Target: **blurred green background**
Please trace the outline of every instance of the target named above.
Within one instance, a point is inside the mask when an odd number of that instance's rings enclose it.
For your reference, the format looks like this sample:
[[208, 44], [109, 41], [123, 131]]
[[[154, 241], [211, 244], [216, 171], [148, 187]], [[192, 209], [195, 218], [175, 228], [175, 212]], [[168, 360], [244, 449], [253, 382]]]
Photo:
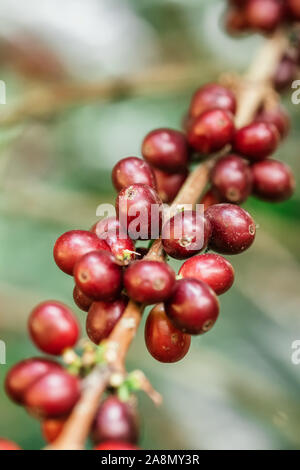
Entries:
[[[110, 180], [110, 171], [116, 160], [129, 155], [139, 155], [142, 138], [152, 128], [162, 126], [179, 128], [193, 89], [227, 71], [244, 71], [263, 40], [259, 35], [236, 40], [228, 37], [222, 30], [221, 16], [225, 0], [64, 0], [28, 0], [22, 3], [15, 0], [1, 0], [0, 11], [3, 29], [0, 33], [0, 79], [5, 81], [7, 89], [7, 105], [0, 105], [0, 117], [27, 92], [60, 80], [92, 83], [124, 75], [133, 77], [142, 71], [174, 63], [182, 75], [177, 87], [172, 86], [177, 74], [169, 74], [170, 86], [133, 96], [124, 94], [114, 99], [100, 99], [91, 104], [76, 104], [44, 119], [21, 122], [17, 125], [0, 129], [0, 241], [1, 251], [0, 274], [0, 338], [7, 343], [7, 365], [0, 365], [0, 436], [13, 439], [26, 449], [37, 449], [43, 446], [38, 423], [7, 399], [3, 391], [2, 383], [8, 368], [18, 360], [38, 354], [26, 334], [26, 323], [29, 312], [38, 301], [54, 298], [72, 305], [72, 280], [57, 269], [52, 257], [53, 243], [62, 232], [74, 228], [87, 229], [94, 223], [97, 204], [113, 201], [115, 196]], [[299, 186], [292, 200], [282, 204], [270, 205], [251, 198], [246, 205], [259, 226], [255, 245], [243, 255], [230, 258], [236, 270], [236, 286], [221, 298], [221, 316], [210, 334], [193, 339], [189, 355], [179, 364], [164, 365], [155, 361], [146, 350], [141, 328], [128, 356], [128, 369], [142, 368], [165, 399], [159, 410], [144, 395], [139, 398], [143, 425], [141, 447], [160, 449], [300, 449], [300, 366], [291, 364], [292, 342], [300, 338], [300, 247]], [[292, 104], [288, 92], [284, 99], [292, 116], [293, 128], [290, 136], [279, 149], [277, 157], [290, 164], [299, 180], [300, 108]], [[85, 313], [76, 310], [82, 322], [84, 331]]]

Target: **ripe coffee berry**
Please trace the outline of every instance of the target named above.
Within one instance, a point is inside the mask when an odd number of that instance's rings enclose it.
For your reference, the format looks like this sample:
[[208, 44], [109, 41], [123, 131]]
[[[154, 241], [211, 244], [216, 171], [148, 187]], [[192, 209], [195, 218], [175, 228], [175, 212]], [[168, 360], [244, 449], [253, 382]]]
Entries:
[[211, 230], [210, 223], [201, 213], [196, 211], [187, 210], [178, 213], [166, 222], [163, 227], [162, 234], [162, 241], [164, 249], [168, 255], [176, 259], [186, 259], [198, 253], [206, 248], [210, 238]]
[[218, 160], [213, 169], [211, 175], [211, 182], [214, 188], [224, 201], [233, 202], [239, 204], [246, 200], [250, 194], [252, 189], [252, 175], [249, 166], [244, 159], [234, 154], [230, 154]]
[[117, 233], [118, 230], [122, 228], [121, 227], [119, 220], [114, 216], [109, 217], [105, 218], [97, 222], [92, 226], [90, 231], [94, 233], [100, 238], [103, 233], [108, 231], [113, 230]]
[[169, 203], [173, 201], [186, 179], [188, 174], [188, 170], [185, 170], [180, 173], [167, 173], [158, 169], [154, 168], [155, 175], [157, 184], [157, 190], [160, 197], [164, 203]]
[[238, 8], [234, 7], [229, 9], [226, 13], [225, 18], [225, 26], [228, 33], [233, 35], [242, 33], [246, 31], [248, 27], [247, 19], [246, 16], [245, 12], [243, 8]]
[[56, 301], [46, 301], [36, 306], [31, 313], [28, 323], [29, 332], [33, 342], [39, 349], [48, 354], [59, 355], [64, 351], [64, 349], [73, 347], [77, 342], [79, 335], [79, 326], [73, 313], [68, 307], [61, 303]]
[[83, 256], [76, 264], [74, 270], [74, 276], [76, 284], [83, 293], [94, 300], [105, 300], [109, 301], [118, 298], [122, 289], [122, 268], [117, 263], [113, 255], [106, 251], [100, 250], [98, 251], [93, 251]]
[[42, 421], [41, 428], [42, 433], [44, 438], [46, 442], [51, 443], [55, 441], [58, 437], [62, 431], [67, 419], [68, 418], [58, 418], [56, 419], [46, 419]]
[[207, 154], [215, 152], [223, 148], [223, 147], [231, 142], [234, 134], [234, 128], [233, 117], [231, 113], [225, 110], [219, 109], [213, 109], [205, 112], [196, 118], [194, 120], [189, 127], [187, 134], [188, 141], [191, 147], [202, 154]]
[[124, 286], [130, 298], [138, 302], [150, 305], [156, 303], [161, 302], [170, 296], [175, 282], [175, 274], [171, 267], [164, 262], [145, 260], [141, 260], [133, 263], [127, 268], [124, 274]]
[[201, 281], [194, 279], [187, 278], [177, 281], [171, 296], [165, 303], [165, 310], [168, 317], [176, 327], [183, 332], [193, 335], [202, 334], [210, 330], [216, 321], [219, 313], [219, 304], [215, 293], [208, 285]]
[[94, 447], [94, 450], [139, 450], [139, 448], [127, 442], [119, 441], [111, 440], [113, 441], [105, 441], [98, 445]]
[[124, 402], [115, 396], [109, 396], [100, 406], [94, 420], [91, 435], [94, 442], [99, 443], [107, 441], [124, 441], [128, 443], [134, 444], [137, 442], [139, 433], [138, 421], [136, 412], [129, 402]]
[[253, 193], [258, 197], [266, 201], [277, 202], [283, 201], [291, 197], [294, 191], [295, 185], [295, 181], [291, 169], [282, 162], [270, 159], [265, 161], [259, 162], [252, 166], [253, 180]]
[[185, 137], [183, 133], [172, 129], [162, 128], [151, 131], [145, 138], [142, 145], [142, 155], [149, 164], [164, 171], [171, 172], [178, 172], [185, 169], [188, 163], [188, 145]]
[[147, 348], [150, 354], [157, 360], [164, 363], [172, 363], [181, 360], [187, 353], [189, 349], [191, 341], [190, 335], [186, 334], [174, 327], [174, 325], [166, 315], [163, 304], [157, 304], [151, 311], [147, 319], [145, 327], [145, 340]]
[[290, 129], [290, 118], [284, 107], [277, 105], [279, 106], [273, 106], [270, 108], [264, 108], [260, 110], [256, 116], [255, 121], [263, 121], [275, 125], [282, 139], [287, 136]]
[[214, 190], [210, 189], [204, 194], [200, 202], [200, 203], [204, 205], [204, 211], [206, 211], [208, 207], [209, 207], [214, 204], [219, 204], [217, 203], [223, 202], [221, 197], [219, 194], [218, 195], [216, 190], [214, 187]]
[[105, 242], [105, 241], [99, 239], [95, 234], [88, 231], [80, 230], [72, 230], [61, 235], [56, 241], [53, 252], [55, 261], [60, 269], [67, 274], [72, 275], [75, 264], [83, 255], [91, 251], [102, 249], [109, 251], [109, 248]]
[[50, 418], [64, 416], [70, 412], [80, 397], [80, 383], [78, 378], [64, 371], [52, 371], [42, 377], [29, 387], [25, 394], [25, 404], [29, 412], [35, 416], [46, 418]]
[[287, 0], [287, 5], [290, 12], [295, 20], [299, 21], [300, 19], [300, 5], [299, 0]]
[[73, 298], [75, 303], [80, 309], [84, 311], [88, 311], [93, 301], [93, 300], [88, 297], [76, 286], [75, 286], [73, 290]]
[[2, 438], [0, 438], [0, 451], [3, 450], [11, 451], [12, 450], [22, 450], [15, 442]]
[[121, 229], [115, 230], [113, 229], [103, 233], [100, 237], [106, 242], [115, 258], [119, 261], [124, 265], [128, 264], [135, 259], [135, 246], [133, 242], [126, 232]]
[[268, 33], [273, 31], [279, 26], [282, 21], [284, 17], [284, 3], [280, 0], [248, 0], [245, 9], [245, 13], [248, 25], [252, 28], [260, 31]]
[[22, 404], [24, 403], [24, 396], [29, 387], [36, 381], [43, 376], [52, 371], [57, 371], [62, 370], [61, 366], [57, 363], [51, 360], [43, 358], [32, 358], [21, 361], [11, 368], [6, 377], [5, 382], [5, 389], [8, 396], [17, 403]]
[[297, 69], [297, 64], [294, 58], [287, 54], [284, 55], [277, 68], [274, 74], [273, 83], [275, 87], [278, 92], [283, 92], [286, 90], [291, 88], [292, 83], [296, 76], [298, 68]]
[[189, 110], [189, 114], [192, 118], [196, 118], [204, 112], [216, 108], [226, 110], [234, 114], [236, 110], [236, 100], [234, 95], [231, 90], [220, 85], [215, 83], [210, 83], [203, 86], [197, 90], [193, 96], [191, 101]]
[[86, 331], [91, 341], [98, 345], [102, 340], [108, 337], [116, 324], [124, 312], [128, 302], [127, 298], [123, 296], [116, 300], [111, 302], [97, 301], [99, 302], [93, 302], [89, 310], [86, 321]]
[[211, 224], [212, 232], [209, 245], [212, 250], [222, 254], [230, 254], [232, 255], [241, 253], [251, 246], [255, 238], [256, 228], [254, 221], [248, 212], [236, 205], [223, 203], [214, 205], [208, 208], [205, 213]]
[[155, 177], [153, 171], [148, 163], [136, 157], [128, 157], [119, 161], [114, 167], [112, 171], [112, 181], [114, 186], [118, 192], [123, 189], [133, 184], [145, 184], [156, 189], [156, 184]]
[[219, 255], [213, 254], [204, 254], [202, 255], [198, 255], [184, 262], [179, 271], [179, 276], [186, 278], [193, 278], [204, 282], [212, 288], [217, 295], [221, 295], [230, 289], [234, 281], [234, 270], [231, 264], [226, 259]]
[[121, 190], [116, 200], [116, 207], [117, 215], [122, 226], [127, 229], [130, 236], [133, 240], [142, 239], [157, 238], [160, 233], [162, 221], [162, 202], [155, 190], [148, 185], [138, 184], [134, 184], [125, 189]]
[[275, 151], [279, 142], [279, 134], [274, 125], [264, 122], [253, 122], [253, 123], [236, 131], [234, 139], [234, 147], [237, 152], [246, 157], [253, 162], [265, 159]]

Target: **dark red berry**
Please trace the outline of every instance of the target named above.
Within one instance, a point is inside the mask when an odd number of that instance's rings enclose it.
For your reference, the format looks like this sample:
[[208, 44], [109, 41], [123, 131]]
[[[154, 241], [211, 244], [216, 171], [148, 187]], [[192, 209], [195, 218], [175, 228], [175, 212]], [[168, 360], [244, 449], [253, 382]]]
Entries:
[[11, 451], [18, 450], [22, 450], [15, 442], [2, 438], [0, 438], [0, 451], [3, 450]]
[[165, 128], [162, 128], [151, 131], [145, 138], [142, 145], [142, 155], [149, 164], [164, 171], [171, 172], [177, 172], [182, 170], [188, 165], [188, 146], [184, 134], [179, 131]]
[[119, 297], [122, 289], [122, 267], [118, 265], [113, 255], [106, 251], [101, 250], [99, 251], [95, 251], [85, 254], [76, 264], [74, 270], [74, 276], [76, 284], [83, 293], [94, 300], [113, 300]]
[[163, 304], [157, 304], [151, 311], [147, 319], [145, 327], [145, 340], [147, 348], [150, 354], [157, 360], [164, 363], [172, 363], [181, 360], [187, 353], [189, 349], [191, 341], [190, 335], [186, 334], [174, 327], [174, 325], [166, 315]]
[[32, 385], [29, 388], [25, 394], [25, 404], [29, 412], [35, 416], [46, 418], [64, 416], [70, 412], [80, 397], [80, 382], [78, 378], [64, 371], [52, 371], [38, 380]]
[[120, 223], [117, 217], [113, 216], [105, 218], [97, 222], [92, 226], [90, 231], [94, 233], [100, 238], [103, 233], [108, 231], [113, 230], [117, 233], [117, 231], [122, 228], [121, 227]]
[[196, 211], [187, 210], [178, 213], [166, 222], [163, 227], [162, 234], [162, 241], [164, 249], [166, 253], [176, 259], [186, 259], [198, 253], [206, 248], [209, 241], [211, 230], [210, 223], [200, 212]]
[[140, 260], [133, 263], [127, 268], [124, 274], [124, 286], [130, 298], [138, 302], [150, 305], [156, 303], [161, 302], [170, 296], [175, 282], [175, 274], [171, 267], [165, 263], [157, 261]]
[[248, 0], [248, 1], [245, 7], [245, 13], [247, 21], [249, 27], [260, 31], [268, 33], [274, 31], [280, 24], [284, 18], [284, 3], [280, 0]]
[[92, 433], [91, 431], [92, 438], [95, 443], [99, 443], [112, 440], [113, 441], [123, 441], [134, 444], [137, 442], [139, 433], [138, 421], [136, 412], [129, 402], [124, 402], [114, 396], [110, 396], [103, 401], [98, 410], [92, 427]]
[[80, 230], [72, 230], [61, 235], [57, 240], [54, 247], [54, 258], [56, 263], [61, 270], [69, 275], [73, 275], [73, 270], [76, 262], [85, 254], [91, 251], [102, 249], [109, 251], [109, 248], [105, 242], [105, 241], [99, 239], [95, 234], [88, 231]]
[[251, 161], [255, 162], [256, 161], [262, 160], [270, 156], [277, 148], [279, 141], [279, 134], [275, 126], [266, 122], [253, 122], [253, 123], [236, 131], [234, 139], [234, 147], [237, 152], [246, 157]]
[[246, 200], [250, 194], [252, 189], [252, 175], [248, 163], [242, 158], [234, 154], [230, 154], [219, 159], [215, 165], [211, 173], [211, 182], [218, 195], [225, 201], [239, 204]]
[[36, 306], [31, 313], [28, 322], [29, 332], [32, 340], [37, 347], [44, 352], [49, 354], [60, 355], [64, 350], [64, 349], [73, 347], [77, 342], [79, 335], [79, 325], [72, 311], [65, 305], [56, 301], [46, 301]]
[[297, 21], [299, 21], [300, 19], [300, 5], [299, 0], [287, 0], [287, 5], [289, 9], [289, 10], [293, 16], [293, 18]]
[[29, 387], [37, 380], [51, 371], [60, 370], [62, 369], [59, 364], [51, 360], [43, 358], [32, 358], [21, 361], [11, 368], [6, 377], [5, 382], [5, 389], [8, 396], [17, 403], [22, 404], [24, 403], [24, 396]]
[[123, 189], [133, 184], [145, 184], [156, 189], [156, 184], [155, 177], [153, 171], [148, 163], [143, 160], [136, 157], [128, 157], [119, 161], [114, 167], [112, 171], [112, 179], [114, 186], [118, 192]]
[[41, 428], [42, 433], [44, 438], [46, 442], [51, 443], [55, 441], [61, 433], [66, 422], [67, 418], [59, 418], [53, 419], [55, 418], [50, 418], [42, 421]]
[[88, 311], [93, 301], [92, 299], [91, 299], [87, 296], [76, 286], [75, 286], [73, 290], [73, 298], [75, 303], [80, 309], [84, 311]]
[[252, 166], [253, 180], [253, 193], [258, 197], [267, 201], [276, 202], [284, 201], [292, 196], [295, 186], [295, 180], [290, 167], [279, 161], [269, 159], [265, 161], [259, 162]]
[[219, 202], [223, 202], [221, 197], [216, 192], [216, 190], [212, 191], [212, 189], [209, 189], [203, 196], [200, 202], [200, 203], [204, 205], [204, 211], [206, 211], [211, 205], [221, 203]]
[[111, 441], [105, 441], [98, 445], [94, 447], [94, 450], [140, 450], [139, 448], [127, 442], [113, 440]]
[[86, 331], [91, 341], [98, 345], [102, 340], [108, 337], [115, 326], [123, 314], [126, 308], [128, 302], [127, 298], [123, 296], [116, 300], [112, 302], [99, 301], [92, 304], [89, 310], [86, 321]]
[[290, 129], [290, 120], [289, 116], [287, 112], [284, 107], [277, 105], [279, 106], [274, 106], [262, 109], [258, 113], [255, 120], [258, 121], [263, 121], [275, 125], [282, 139], [287, 136]]
[[157, 190], [160, 197], [164, 203], [169, 203], [173, 201], [177, 195], [179, 191], [186, 179], [188, 174], [188, 169], [180, 173], [172, 173], [174, 174], [164, 172], [158, 169], [154, 168], [155, 175], [157, 184]]
[[233, 35], [238, 34], [245, 32], [248, 28], [248, 24], [245, 12], [243, 8], [235, 8], [235, 7], [229, 9], [225, 16], [225, 26], [228, 33]]
[[297, 69], [297, 64], [294, 58], [286, 54], [279, 63], [277, 68], [274, 74], [273, 81], [275, 87], [277, 91], [282, 92], [290, 88], [292, 83], [296, 76], [298, 68]]
[[179, 271], [179, 275], [184, 278], [193, 278], [204, 282], [212, 288], [217, 295], [221, 295], [230, 289], [234, 281], [234, 270], [231, 264], [226, 259], [219, 255], [213, 254], [205, 254], [201, 255], [198, 255], [184, 262]]
[[190, 145], [193, 148], [197, 151], [203, 154], [207, 154], [218, 151], [231, 142], [234, 135], [234, 126], [232, 114], [225, 110], [219, 109], [215, 109], [204, 112], [194, 120], [190, 126], [187, 134], [187, 138]]
[[255, 223], [249, 213], [240, 207], [232, 204], [223, 203], [214, 205], [208, 208], [205, 213], [211, 224], [212, 232], [209, 245], [211, 249], [222, 254], [230, 254], [232, 255], [241, 253], [250, 247], [254, 240], [256, 231]]
[[112, 253], [118, 261], [119, 261], [124, 265], [128, 264], [135, 259], [135, 247], [134, 243], [124, 230], [120, 229], [116, 231], [113, 229], [105, 232], [101, 235], [101, 239], [105, 240], [109, 247]]
[[235, 114], [236, 108], [236, 100], [234, 95], [231, 90], [220, 85], [215, 83], [210, 83], [203, 86], [196, 91], [192, 98], [189, 110], [189, 113], [191, 117], [195, 118], [201, 115], [203, 112], [217, 108], [229, 111], [233, 114]]
[[218, 318], [219, 310], [219, 305], [218, 300], [214, 292], [208, 285], [201, 281], [194, 279], [187, 278], [177, 281], [171, 297], [165, 303], [165, 310], [167, 315], [175, 326], [183, 332], [193, 335], [202, 334], [210, 330]]
[[162, 219], [162, 202], [155, 190], [146, 185], [140, 184], [136, 184], [120, 191], [116, 201], [116, 211], [121, 224], [128, 232], [130, 236], [133, 240], [140, 239], [153, 239], [158, 238], [161, 229]]

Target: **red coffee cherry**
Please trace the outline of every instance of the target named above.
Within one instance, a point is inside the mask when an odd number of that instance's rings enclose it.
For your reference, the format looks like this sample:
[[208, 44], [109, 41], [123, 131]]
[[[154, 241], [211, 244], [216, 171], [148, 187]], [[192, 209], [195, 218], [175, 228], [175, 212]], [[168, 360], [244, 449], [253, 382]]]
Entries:
[[22, 450], [15, 442], [2, 438], [0, 438], [0, 451], [3, 450], [11, 451], [12, 450]]
[[124, 441], [128, 443], [134, 444], [137, 442], [139, 434], [139, 430], [137, 414], [133, 407], [128, 402], [124, 402], [115, 396], [110, 396], [103, 401], [98, 410], [92, 427], [91, 436], [95, 444], [107, 441]]
[[277, 105], [279, 106], [274, 106], [270, 108], [264, 108], [259, 111], [256, 116], [255, 121], [262, 121], [271, 124], [275, 125], [282, 139], [288, 135], [290, 128], [290, 118], [286, 110], [283, 106]]
[[297, 74], [298, 67], [294, 57], [287, 54], [285, 54], [279, 64], [274, 74], [273, 78], [273, 82], [274, 86], [278, 92], [283, 92], [286, 90], [291, 88], [291, 85]]
[[193, 335], [202, 334], [210, 330], [218, 318], [219, 310], [219, 305], [218, 300], [214, 292], [208, 285], [201, 281], [194, 279], [187, 278], [177, 281], [171, 296], [165, 303], [165, 310], [168, 317], [176, 327], [183, 332]]
[[232, 255], [241, 253], [251, 246], [255, 238], [256, 228], [254, 221], [248, 212], [236, 205], [223, 203], [214, 205], [208, 208], [205, 213], [211, 224], [212, 232], [209, 245], [212, 250], [222, 254], [230, 254]]
[[196, 91], [193, 96], [190, 105], [189, 111], [189, 115], [193, 118], [200, 116], [203, 112], [217, 108], [225, 110], [235, 114], [236, 108], [236, 100], [234, 95], [231, 90], [220, 85], [215, 83], [210, 83], [203, 86]]
[[245, 7], [245, 13], [249, 26], [254, 29], [267, 33], [274, 31], [280, 24], [284, 18], [284, 5], [281, 0], [248, 0], [248, 1]]
[[217, 295], [221, 295], [231, 288], [234, 281], [234, 269], [228, 260], [219, 255], [213, 254], [204, 254], [202, 255], [198, 255], [184, 262], [179, 271], [179, 275], [184, 278], [193, 278], [204, 282], [212, 288]]
[[90, 231], [94, 233], [100, 238], [103, 233], [108, 231], [113, 230], [116, 232], [120, 229], [121, 229], [121, 226], [119, 221], [115, 216], [111, 216], [100, 220], [93, 225], [90, 230]]
[[75, 303], [80, 309], [84, 311], [88, 311], [93, 301], [92, 299], [91, 299], [87, 296], [76, 286], [75, 286], [73, 290], [73, 298]]
[[253, 122], [253, 123], [236, 131], [234, 139], [234, 147], [236, 151], [251, 161], [255, 162], [256, 161], [262, 160], [270, 156], [277, 148], [279, 141], [279, 134], [274, 125], [264, 122]]
[[183, 133], [172, 129], [162, 128], [151, 131], [145, 138], [142, 145], [142, 155], [149, 164], [164, 171], [177, 173], [178, 172], [185, 169], [188, 163], [188, 147], [186, 139]]
[[203, 154], [207, 154], [215, 152], [223, 148], [223, 147], [231, 142], [234, 135], [234, 126], [232, 114], [227, 111], [220, 109], [214, 109], [205, 112], [196, 118], [194, 120], [189, 127], [187, 138], [190, 145], [193, 148], [197, 151]]
[[131, 298], [137, 302], [143, 303], [148, 305], [164, 301], [164, 300], [170, 296], [175, 282], [175, 274], [171, 267], [164, 262], [145, 260], [141, 260], [133, 263], [127, 268], [124, 274], [124, 286], [130, 298]]
[[117, 215], [122, 226], [127, 229], [130, 236], [133, 240], [142, 239], [158, 238], [161, 229], [162, 217], [162, 202], [157, 193], [149, 186], [141, 184], [136, 184], [128, 187], [128, 188], [121, 190], [116, 200], [116, 207]]
[[298, 21], [300, 20], [300, 5], [299, 0], [287, 0], [287, 5], [289, 9], [289, 10], [293, 16], [294, 19]]
[[72, 409], [80, 397], [80, 382], [78, 378], [64, 371], [53, 371], [42, 377], [29, 387], [25, 394], [25, 404], [28, 410], [32, 415], [44, 418], [51, 418], [63, 416], [71, 412]]
[[156, 184], [155, 177], [153, 171], [148, 163], [141, 159], [136, 157], [128, 157], [119, 161], [114, 167], [112, 171], [112, 181], [114, 186], [118, 192], [123, 189], [133, 184], [146, 184], [152, 188], [156, 189]]
[[135, 259], [135, 247], [134, 243], [124, 230], [120, 229], [116, 230], [113, 229], [103, 233], [100, 237], [106, 242], [115, 258], [119, 261], [124, 265], [128, 264]]
[[83, 293], [94, 300], [104, 300], [109, 301], [118, 298], [122, 289], [122, 267], [118, 265], [113, 255], [105, 251], [101, 250], [99, 251], [93, 251], [83, 256], [76, 264], [74, 268], [74, 276], [76, 284]]
[[72, 230], [61, 235], [56, 241], [53, 252], [55, 261], [60, 269], [67, 274], [72, 275], [75, 264], [83, 255], [91, 251], [102, 249], [109, 251], [109, 248], [105, 242], [105, 241], [99, 239], [95, 234], [88, 231], [80, 230]]
[[79, 326], [76, 318], [71, 310], [65, 305], [56, 301], [46, 301], [36, 306], [31, 313], [28, 322], [28, 327], [31, 338], [34, 343], [39, 349], [48, 354], [59, 355], [64, 351], [64, 349], [73, 347], [77, 342], [79, 335]]
[[270, 159], [265, 161], [259, 162], [252, 166], [253, 180], [253, 193], [258, 197], [264, 200], [272, 202], [278, 202], [283, 201], [291, 197], [294, 191], [295, 185], [294, 177], [290, 168], [282, 162]]
[[200, 204], [203, 204], [204, 206], [204, 211], [206, 211], [211, 205], [221, 203], [219, 202], [223, 202], [220, 196], [221, 195], [218, 195], [216, 190], [214, 187], [214, 191], [211, 189], [207, 190], [207, 191], [203, 196], [200, 202]]
[[151, 311], [147, 319], [145, 327], [145, 340], [147, 348], [150, 354], [157, 360], [164, 363], [171, 363], [180, 361], [187, 353], [189, 349], [191, 341], [190, 335], [183, 333], [175, 327], [166, 315], [163, 304], [157, 304]]
[[229, 202], [233, 202], [239, 204], [245, 201], [251, 193], [252, 187], [252, 175], [249, 166], [244, 159], [234, 154], [230, 154], [218, 160], [213, 169], [210, 178], [213, 188], [217, 190], [217, 194], [220, 195], [223, 200]]
[[57, 363], [49, 359], [41, 358], [32, 358], [21, 361], [11, 368], [6, 377], [5, 382], [5, 389], [8, 396], [15, 402], [22, 405], [24, 402], [24, 396], [29, 387], [37, 380], [51, 371], [62, 370], [61, 366]]
[[158, 169], [154, 168], [154, 173], [156, 178], [157, 186], [157, 190], [159, 195], [161, 199], [164, 203], [169, 203], [173, 201], [177, 195], [179, 191], [186, 179], [188, 174], [188, 169], [180, 173], [172, 173], [174, 174], [164, 172]]
[[248, 24], [245, 12], [243, 8], [238, 8], [234, 7], [229, 9], [226, 13], [225, 18], [225, 24], [226, 30], [228, 33], [233, 35], [238, 34], [245, 32], [248, 28]]
[[200, 212], [187, 210], [179, 213], [172, 217], [164, 224], [162, 232], [162, 241], [164, 249], [168, 255], [176, 259], [186, 259], [198, 253], [206, 248], [210, 238], [211, 230], [210, 223]]
[[140, 450], [139, 448], [131, 444], [126, 442], [118, 441], [112, 440], [114, 441], [105, 441], [98, 445], [94, 447], [94, 450]]
[[89, 310], [86, 321], [86, 331], [91, 341], [98, 345], [99, 345], [102, 340], [108, 337], [119, 320], [123, 314], [125, 310], [128, 303], [128, 299], [124, 296], [123, 296], [118, 299], [112, 302], [105, 302], [103, 301], [93, 302]]
[[67, 418], [61, 418], [53, 419], [49, 418], [51, 419], [45, 419], [41, 424], [41, 428], [42, 434], [46, 442], [51, 443], [55, 441], [61, 433], [66, 422]]

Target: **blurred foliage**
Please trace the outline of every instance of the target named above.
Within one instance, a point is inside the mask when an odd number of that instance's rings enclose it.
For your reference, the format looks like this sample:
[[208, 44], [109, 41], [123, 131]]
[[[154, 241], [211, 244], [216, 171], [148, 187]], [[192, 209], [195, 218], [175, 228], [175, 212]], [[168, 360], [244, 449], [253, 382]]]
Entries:
[[[162, 408], [158, 410], [141, 394], [140, 406], [143, 424], [142, 447], [172, 449], [300, 449], [300, 368], [291, 363], [291, 343], [300, 337], [299, 304], [300, 221], [299, 204], [299, 184], [295, 196], [285, 204], [271, 205], [252, 198], [245, 204], [257, 221], [259, 228], [255, 246], [243, 255], [232, 259], [236, 272], [236, 286], [221, 299], [221, 316], [216, 326], [210, 334], [194, 339], [189, 355], [179, 364], [165, 365], [154, 362], [145, 348], [142, 327], [129, 354], [128, 369], [142, 368], [165, 398]], [[167, 126], [179, 128], [193, 90], [188, 88], [184, 92], [160, 94], [145, 98], [126, 98], [113, 102], [101, 102], [69, 109], [45, 121], [0, 131], [0, 170], [1, 186], [0, 209], [0, 238], [1, 252], [0, 275], [0, 337], [7, 343], [7, 366], [0, 366], [0, 383], [11, 365], [22, 358], [38, 354], [26, 335], [26, 318], [35, 303], [47, 298], [55, 298], [72, 305], [72, 279], [57, 270], [52, 257], [52, 248], [55, 240], [63, 231], [74, 228], [87, 228], [94, 222], [97, 205], [102, 202], [112, 202], [115, 196], [110, 179], [110, 171], [114, 163], [123, 156], [139, 155], [142, 137], [153, 127]], [[151, 28], [163, 62], [179, 61], [184, 62], [199, 61], [203, 68], [203, 76], [199, 76], [199, 86], [204, 80], [215, 79], [218, 72], [235, 68], [237, 57], [230, 58], [229, 44], [214, 18], [214, 31], [218, 31], [218, 38], [204, 37], [196, 42], [197, 34], [207, 30], [206, 23], [220, 8], [222, 1], [151, 1], [137, 0], [126, 3], [128, 9]], [[7, 399], [1, 386], [0, 391], [0, 434], [15, 440], [26, 449], [38, 449], [43, 445], [38, 423]], [[299, 152], [300, 116], [296, 106], [291, 106], [288, 94], [285, 99], [293, 118], [293, 131], [278, 152], [278, 157], [291, 165], [299, 182], [300, 167]], [[8, 82], [9, 96], [16, 98], [25, 87], [35, 85], [5, 66], [2, 72]], [[247, 62], [259, 39], [241, 41], [237, 47], [241, 61]], [[77, 310], [84, 331], [85, 314]], [[216, 75], [207, 78], [207, 68], [216, 70]], [[171, 262], [177, 270], [180, 264]]]

